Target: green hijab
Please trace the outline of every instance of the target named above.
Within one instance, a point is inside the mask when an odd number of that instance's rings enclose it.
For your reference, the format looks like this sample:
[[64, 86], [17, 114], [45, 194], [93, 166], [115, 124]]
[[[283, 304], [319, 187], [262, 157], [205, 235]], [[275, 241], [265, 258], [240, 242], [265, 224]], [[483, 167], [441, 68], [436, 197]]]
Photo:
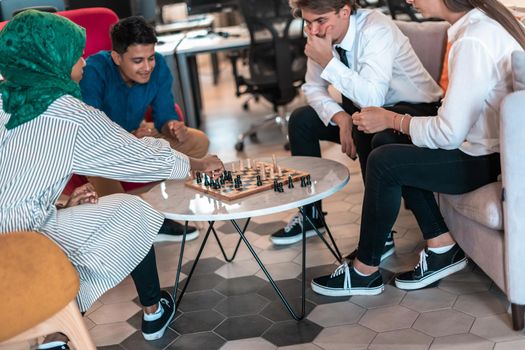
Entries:
[[14, 17], [3, 29], [0, 33], [0, 73], [5, 79], [0, 85], [4, 111], [11, 114], [9, 121], [6, 125], [6, 129], [12, 129], [39, 116], [57, 99], [67, 93], [81, 99], [81, 92], [78, 84], [71, 80], [71, 69], [82, 55], [85, 45], [85, 30], [64, 17], [54, 14], [31, 10], [27, 10]]

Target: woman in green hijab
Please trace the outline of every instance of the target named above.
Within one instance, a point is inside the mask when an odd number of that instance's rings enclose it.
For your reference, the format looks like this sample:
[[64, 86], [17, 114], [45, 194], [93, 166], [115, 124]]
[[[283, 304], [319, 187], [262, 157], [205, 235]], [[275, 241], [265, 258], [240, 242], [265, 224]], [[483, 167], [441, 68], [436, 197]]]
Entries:
[[[14, 17], [0, 33], [0, 73], [5, 79], [0, 85], [0, 190], [0, 234], [25, 230], [38, 231], [52, 239], [64, 250], [79, 273], [81, 286], [76, 300], [83, 313], [105, 292], [131, 274], [144, 310], [142, 333], [147, 341], [162, 337], [174, 314], [173, 300], [170, 294], [160, 290], [154, 251], [152, 243], [165, 217], [138, 197], [124, 194], [111, 195], [79, 205], [57, 210], [56, 201], [72, 174], [105, 177], [123, 181], [144, 182], [185, 178], [190, 170], [220, 173], [223, 169], [222, 162], [215, 156], [193, 159], [171, 149], [165, 140], [147, 138], [137, 139], [109, 120], [104, 113], [81, 102], [78, 82], [81, 78], [84, 62], [81, 57], [85, 42], [85, 31], [65, 18], [57, 15], [29, 10]], [[67, 349], [66, 339], [55, 336], [47, 339], [40, 348]]]

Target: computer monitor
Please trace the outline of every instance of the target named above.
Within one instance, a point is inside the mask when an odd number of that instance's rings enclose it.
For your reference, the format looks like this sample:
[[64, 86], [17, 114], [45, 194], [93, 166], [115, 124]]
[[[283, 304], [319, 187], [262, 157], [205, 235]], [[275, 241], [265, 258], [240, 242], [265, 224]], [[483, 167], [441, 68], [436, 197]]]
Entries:
[[222, 11], [226, 9], [232, 9], [237, 7], [237, 0], [221, 0], [217, 1], [205, 0], [186, 0], [188, 10], [188, 14], [191, 15]]
[[10, 20], [15, 13], [22, 9], [30, 8], [34, 8], [39, 9], [50, 12], [57, 11], [62, 11], [65, 9], [64, 0], [0, 0], [0, 21]]

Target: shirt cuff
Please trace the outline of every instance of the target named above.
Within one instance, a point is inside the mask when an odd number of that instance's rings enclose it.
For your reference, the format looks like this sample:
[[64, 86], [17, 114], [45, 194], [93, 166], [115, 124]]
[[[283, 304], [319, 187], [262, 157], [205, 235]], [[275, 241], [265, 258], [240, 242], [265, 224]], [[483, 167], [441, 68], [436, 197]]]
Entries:
[[327, 81], [332, 84], [338, 81], [349, 68], [342, 63], [339, 59], [333, 57], [329, 62], [324, 69], [321, 74], [321, 78]]
[[427, 125], [428, 124], [427, 119], [434, 117], [420, 117], [414, 118], [414, 117], [410, 119], [409, 129], [409, 133], [411, 140], [413, 144], [419, 147], [428, 147], [428, 142], [425, 142]]

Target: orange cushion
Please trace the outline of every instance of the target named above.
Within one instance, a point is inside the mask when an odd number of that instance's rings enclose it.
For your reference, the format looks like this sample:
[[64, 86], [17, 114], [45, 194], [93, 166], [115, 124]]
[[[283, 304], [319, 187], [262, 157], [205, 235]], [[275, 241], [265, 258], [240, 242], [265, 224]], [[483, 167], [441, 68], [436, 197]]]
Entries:
[[440, 87], [443, 89], [444, 93], [445, 93], [448, 87], [449, 82], [448, 77], [448, 57], [451, 45], [450, 43], [447, 43], [447, 45], [443, 60], [443, 64], [440, 77], [439, 82]]
[[54, 242], [40, 233], [32, 232], [15, 232], [4, 234], [0, 233], [0, 308], [1, 312], [0, 323], [0, 342], [10, 338], [33, 327], [52, 316], [62, 309], [77, 295], [79, 288], [79, 280], [77, 272], [64, 253]]

